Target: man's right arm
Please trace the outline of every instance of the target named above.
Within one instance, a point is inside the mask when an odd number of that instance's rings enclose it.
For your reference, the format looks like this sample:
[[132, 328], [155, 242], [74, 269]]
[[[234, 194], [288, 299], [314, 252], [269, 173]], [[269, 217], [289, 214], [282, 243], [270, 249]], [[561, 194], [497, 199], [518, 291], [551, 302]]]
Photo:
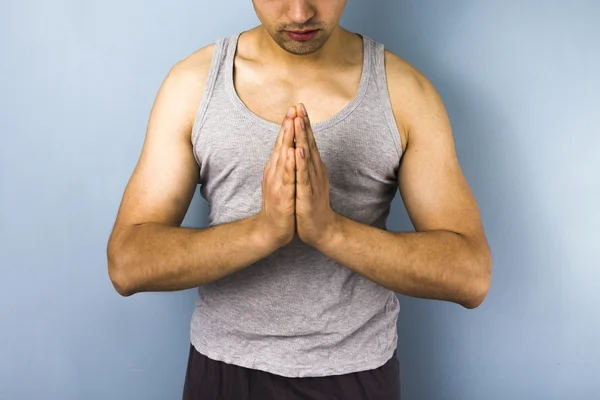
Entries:
[[198, 166], [193, 155], [191, 140], [191, 132], [197, 110], [203, 94], [213, 54], [213, 46], [208, 46], [191, 55], [173, 67], [164, 81], [156, 97], [149, 120], [145, 139], [140, 157], [125, 190], [107, 248], [108, 270], [111, 281], [120, 295], [127, 296], [144, 291], [172, 291], [193, 288], [219, 279], [248, 266], [272, 253], [279, 247], [269, 236], [257, 216], [217, 226], [200, 229], [180, 227], [197, 186]]

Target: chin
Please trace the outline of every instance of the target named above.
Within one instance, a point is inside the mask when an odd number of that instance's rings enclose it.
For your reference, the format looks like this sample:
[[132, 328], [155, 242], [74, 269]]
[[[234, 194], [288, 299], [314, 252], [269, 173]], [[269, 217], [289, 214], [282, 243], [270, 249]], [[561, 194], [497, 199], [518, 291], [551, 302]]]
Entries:
[[322, 36], [322, 31], [313, 38], [309, 40], [305, 41], [296, 41], [289, 38], [285, 32], [279, 32], [275, 40], [276, 42], [281, 48], [289, 53], [296, 55], [309, 55], [315, 53], [320, 50], [327, 41], [327, 37]]

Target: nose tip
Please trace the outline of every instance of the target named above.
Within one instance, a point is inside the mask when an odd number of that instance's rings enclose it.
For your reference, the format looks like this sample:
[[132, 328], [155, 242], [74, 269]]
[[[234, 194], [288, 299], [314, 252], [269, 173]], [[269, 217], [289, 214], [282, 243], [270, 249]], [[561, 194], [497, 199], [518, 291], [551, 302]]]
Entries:
[[315, 16], [315, 11], [309, 1], [305, 0], [293, 0], [291, 3], [288, 15], [293, 22], [298, 23], [305, 23]]

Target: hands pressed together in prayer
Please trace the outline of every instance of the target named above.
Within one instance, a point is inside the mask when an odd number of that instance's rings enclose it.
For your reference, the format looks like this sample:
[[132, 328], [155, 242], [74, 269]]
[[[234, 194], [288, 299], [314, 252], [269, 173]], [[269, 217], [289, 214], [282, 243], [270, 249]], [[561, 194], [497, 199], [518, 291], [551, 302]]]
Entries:
[[270, 238], [276, 242], [278, 246], [283, 246], [291, 242], [296, 232], [301, 240], [307, 244], [316, 247], [331, 239], [334, 232], [339, 215], [333, 211], [330, 205], [330, 185], [326, 168], [321, 160], [308, 115], [303, 103], [290, 108], [283, 122], [269, 159], [265, 166], [262, 187], [263, 199], [259, 219], [267, 229]]

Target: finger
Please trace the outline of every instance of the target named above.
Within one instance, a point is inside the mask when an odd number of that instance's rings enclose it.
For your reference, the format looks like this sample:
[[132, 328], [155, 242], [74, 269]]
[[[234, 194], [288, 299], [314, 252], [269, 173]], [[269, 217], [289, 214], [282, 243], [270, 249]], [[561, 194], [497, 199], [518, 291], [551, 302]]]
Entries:
[[283, 137], [281, 146], [278, 152], [279, 154], [276, 167], [275, 169], [274, 178], [279, 183], [283, 178], [285, 170], [285, 165], [288, 158], [287, 155], [289, 149], [293, 147], [294, 125], [291, 119], [286, 122], [286, 128]]
[[295, 107], [291, 107], [287, 115], [290, 122], [291, 123], [292, 135], [284, 135], [282, 138], [282, 145], [290, 147], [294, 147], [295, 133], [295, 131], [293, 123], [294, 120], [297, 116]]
[[311, 155], [312, 155], [317, 165], [320, 160], [320, 156], [312, 127], [307, 111], [304, 105], [301, 102], [297, 108], [297, 112], [300, 116], [304, 118], [306, 128], [307, 138], [308, 145], [311, 151]]
[[[293, 120], [297, 116], [297, 112], [295, 107], [290, 107], [283, 122], [282, 126], [282, 130], [280, 130], [280, 132], [284, 132], [285, 130], [285, 126], [286, 120]], [[284, 135], [282, 134], [278, 136], [278, 143], [277, 141], [278, 147], [282, 145]]]
[[291, 106], [286, 115], [283, 119], [279, 132], [274, 143], [272, 151], [268, 161], [266, 169], [271, 169], [269, 170], [274, 171], [276, 166], [277, 160], [279, 156], [279, 151], [282, 144], [287, 122], [291, 118], [293, 119], [297, 114], [296, 108]]
[[305, 155], [308, 150], [308, 144], [307, 137], [300, 125], [300, 122], [302, 118], [299, 116], [292, 121], [294, 122], [296, 129], [296, 133], [295, 131], [296, 143], [295, 141], [296, 148], [300, 148], [300, 147], [304, 148], [305, 153]]
[[[315, 160], [313, 156], [313, 151], [309, 145], [307, 133], [306, 128], [303, 117], [299, 117], [294, 120], [295, 124], [296, 135], [300, 140], [300, 146], [303, 150], [305, 164], [308, 171], [309, 179], [316, 180], [317, 176], [317, 172], [315, 166]], [[295, 147], [299, 147], [297, 142]]]
[[305, 156], [304, 148], [300, 147], [297, 147], [295, 152], [296, 162], [296, 197], [300, 199], [305, 199], [309, 198], [312, 194], [312, 187], [309, 173], [307, 168], [307, 164]]
[[286, 128], [286, 124], [290, 124], [290, 120], [286, 117], [283, 121], [279, 132], [274, 143], [270, 156], [265, 169], [265, 172], [268, 172], [271, 177], [274, 174], [279, 156], [280, 152], [280, 144], [282, 141]]
[[286, 153], [285, 171], [283, 175], [283, 183], [284, 189], [289, 190], [288, 194], [293, 196], [295, 192], [296, 170], [295, 152], [293, 147], [289, 147]]
[[306, 133], [302, 126], [303, 118], [295, 118], [295, 124], [297, 141], [296, 146], [296, 163], [297, 167], [296, 176], [296, 197], [300, 199], [307, 199], [313, 194], [314, 190], [313, 184], [316, 183], [316, 176], [310, 155], [306, 140]]

